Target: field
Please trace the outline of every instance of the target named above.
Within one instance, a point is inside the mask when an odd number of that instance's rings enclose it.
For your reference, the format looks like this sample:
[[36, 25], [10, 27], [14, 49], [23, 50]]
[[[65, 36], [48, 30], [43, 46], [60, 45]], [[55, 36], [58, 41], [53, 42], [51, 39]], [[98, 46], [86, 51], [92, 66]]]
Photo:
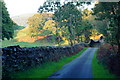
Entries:
[[14, 40], [5, 40], [1, 42], [0, 41], [1, 46], [0, 44], [0, 48], [3, 48], [8, 46], [19, 45], [22, 47], [30, 47], [43, 46], [51, 46], [56, 45], [56, 43], [48, 42], [42, 43], [44, 42], [36, 42], [32, 43], [26, 42], [17, 42]]

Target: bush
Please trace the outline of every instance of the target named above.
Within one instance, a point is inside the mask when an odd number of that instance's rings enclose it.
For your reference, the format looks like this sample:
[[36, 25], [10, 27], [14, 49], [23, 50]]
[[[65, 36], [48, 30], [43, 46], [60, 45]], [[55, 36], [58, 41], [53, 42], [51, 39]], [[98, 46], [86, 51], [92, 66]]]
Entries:
[[109, 71], [117, 75], [118, 76], [120, 76], [120, 54], [117, 54], [117, 51], [118, 47], [116, 45], [112, 46], [110, 44], [104, 43], [106, 44], [101, 45], [98, 52], [97, 57], [97, 58], [101, 64], [103, 64], [107, 69], [108, 67]]

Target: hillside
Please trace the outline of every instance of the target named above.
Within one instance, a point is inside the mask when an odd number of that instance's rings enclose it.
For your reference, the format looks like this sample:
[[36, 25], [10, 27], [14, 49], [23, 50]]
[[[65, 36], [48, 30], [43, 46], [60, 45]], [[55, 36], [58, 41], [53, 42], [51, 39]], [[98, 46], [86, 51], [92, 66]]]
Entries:
[[35, 14], [30, 13], [32, 14], [24, 14], [17, 16], [12, 17], [12, 20], [20, 26], [24, 26], [27, 27], [28, 26], [27, 21], [28, 18], [33, 16]]

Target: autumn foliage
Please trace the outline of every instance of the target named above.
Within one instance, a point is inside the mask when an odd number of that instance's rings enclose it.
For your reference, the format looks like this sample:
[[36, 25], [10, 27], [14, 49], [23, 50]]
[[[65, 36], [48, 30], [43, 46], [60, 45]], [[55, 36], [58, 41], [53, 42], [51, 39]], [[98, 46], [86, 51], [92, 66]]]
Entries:
[[18, 42], [34, 42], [39, 39], [42, 39], [46, 36], [41, 36], [31, 37], [30, 32], [30, 27], [27, 27], [23, 29], [19, 31], [18, 30], [17, 36], [14, 38], [17, 39]]
[[55, 26], [55, 22], [56, 21], [52, 20], [51, 19], [53, 15], [52, 13], [36, 13], [38, 14], [34, 14], [34, 16], [33, 16], [29, 18], [28, 17], [28, 22], [29, 26], [19, 31], [18, 32], [16, 38], [18, 42], [35, 42], [37, 40], [42, 39], [49, 35], [54, 34], [55, 34], [56, 29]]

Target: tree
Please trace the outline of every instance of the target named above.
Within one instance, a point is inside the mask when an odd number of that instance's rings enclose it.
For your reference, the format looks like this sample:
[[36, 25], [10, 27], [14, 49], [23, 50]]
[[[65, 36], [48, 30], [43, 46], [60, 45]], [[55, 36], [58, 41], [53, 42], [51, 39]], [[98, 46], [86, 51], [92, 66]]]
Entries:
[[[2, 36], [2, 39], [3, 41], [6, 37], [9, 41], [10, 38], [13, 38], [14, 31], [13, 27], [14, 23], [13, 22], [9, 16], [9, 14], [6, 7], [5, 8], [5, 3], [2, 1], [0, 1], [0, 4], [2, 8], [1, 7], [2, 11], [1, 13], [0, 11], [0, 15], [2, 12], [2, 25], [0, 27], [2, 27], [2, 35], [1, 34], [0, 36]], [[1, 40], [1, 37], [0, 38]]]
[[[61, 4], [60, 1], [51, 1], [47, 0], [46, 3], [45, 1], [42, 7], [41, 5], [38, 11], [40, 13], [49, 12], [53, 12], [54, 14], [53, 20], [54, 19], [56, 23], [55, 28], [56, 26], [56, 36], [58, 39], [58, 45], [60, 42], [59, 43], [61, 37], [65, 42], [69, 41], [70, 45], [72, 45], [77, 42], [81, 42], [80, 41], [79, 39], [81, 35], [83, 35], [83, 31], [81, 30], [84, 30], [80, 28], [82, 27], [82, 28], [84, 27], [80, 26], [82, 21], [82, 13], [81, 13], [82, 11], [77, 8], [84, 5], [81, 4], [85, 4], [89, 5], [91, 3], [89, 2], [81, 2], [77, 1], [76, 3], [76, 1], [72, 2], [64, 1], [64, 4]], [[87, 27], [85, 26], [84, 31], [85, 34], [85, 31], [90, 31], [88, 30], [91, 25], [88, 21], [83, 21], [84, 24], [85, 22], [85, 24], [83, 26], [87, 24], [86, 23], [87, 22], [88, 22]], [[83, 36], [87, 37], [86, 38], [86, 42], [88, 42], [89, 39], [88, 34], [91, 32], [89, 32]]]
[[39, 13], [48, 12], [55, 12], [58, 8], [58, 7], [62, 6], [61, 5], [59, 1], [56, 2], [52, 1], [54, 2], [50, 1], [45, 1], [47, 2], [44, 2], [43, 6], [40, 6], [40, 8], [38, 10]]
[[46, 22], [47, 21], [51, 19], [52, 19], [53, 14], [47, 13], [38, 13], [33, 16], [29, 18], [28, 19], [28, 25], [29, 23], [31, 37], [37, 36], [42, 33], [40, 32], [42, 31], [44, 26]]
[[58, 9], [55, 13], [54, 15], [54, 19], [57, 23], [58, 22], [59, 27], [62, 28], [63, 26], [67, 28], [68, 30], [69, 35], [66, 36], [68, 36], [68, 40], [69, 40], [71, 47], [75, 42], [74, 43], [75, 39], [75, 33], [74, 29], [76, 28], [76, 23], [81, 20], [82, 13], [81, 15], [81, 13], [72, 2], [67, 2], [69, 3], [65, 4]]
[[120, 53], [120, 34], [119, 36], [120, 32], [120, 5], [119, 7], [120, 3], [120, 2], [98, 2], [100, 3], [96, 4], [94, 10], [93, 8], [94, 12], [94, 15], [96, 15], [96, 19], [99, 20], [103, 20], [101, 21], [107, 20], [108, 22], [106, 28], [102, 28], [104, 29], [108, 29], [106, 30], [109, 35], [106, 36], [108, 41], [106, 41], [112, 45], [116, 44], [117, 46], [118, 44], [118, 52], [116, 53]]
[[56, 29], [55, 24], [56, 24], [54, 20], [49, 20], [47, 21], [46, 21], [44, 26], [43, 27], [44, 30], [48, 30], [51, 31], [52, 34], [56, 34]]
[[[18, 41], [31, 42], [35, 42], [36, 40], [44, 38], [48, 36], [51, 36], [53, 42], [54, 40], [55, 42], [56, 38], [54, 38], [56, 34], [56, 23], [52, 18], [53, 14], [51, 13], [38, 13], [33, 16], [29, 18], [28, 17], [28, 22], [29, 26], [23, 29], [18, 32], [16, 38]], [[26, 39], [22, 38], [25, 37], [26, 37]], [[23, 35], [20, 35], [21, 34]]]
[[90, 37], [92, 34], [93, 25], [92, 24], [89, 20], [89, 18], [91, 15], [92, 11], [87, 9], [87, 8], [83, 10], [82, 13], [83, 17], [82, 15], [82, 32], [84, 33], [82, 33], [84, 36], [85, 43], [86, 41], [87, 43], [90, 41]]
[[93, 27], [91, 23], [87, 20], [83, 20], [82, 25], [83, 29], [82, 29], [85, 40], [86, 43], [87, 41], [87, 44], [90, 40], [90, 38], [92, 31], [91, 31]]

